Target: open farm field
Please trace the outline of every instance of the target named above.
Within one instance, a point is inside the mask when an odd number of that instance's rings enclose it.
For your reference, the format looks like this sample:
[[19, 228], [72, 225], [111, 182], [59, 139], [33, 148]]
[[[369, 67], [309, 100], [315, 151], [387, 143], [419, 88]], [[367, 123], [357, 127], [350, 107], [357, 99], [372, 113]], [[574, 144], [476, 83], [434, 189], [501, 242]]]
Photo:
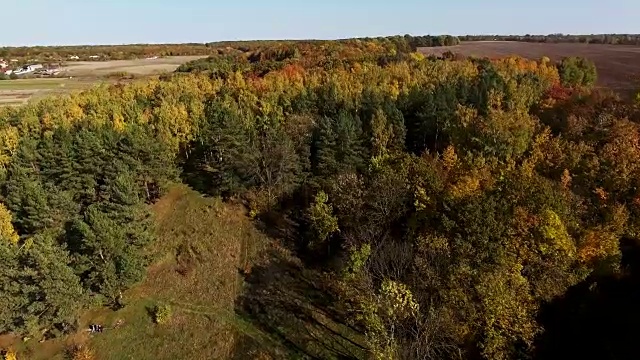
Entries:
[[611, 88], [622, 93], [638, 90], [640, 82], [640, 47], [636, 46], [568, 43], [534, 43], [507, 41], [480, 41], [478, 42], [464, 42], [460, 45], [443, 47], [420, 48], [421, 53], [428, 55], [440, 55], [448, 51], [468, 56], [496, 58], [516, 55], [531, 59], [537, 59], [546, 56], [555, 61], [567, 56], [576, 56], [588, 58], [596, 64], [598, 72], [598, 85]]
[[64, 74], [68, 76], [82, 77], [91, 76], [103, 76], [111, 73], [122, 72], [138, 75], [151, 75], [161, 73], [174, 71], [180, 65], [187, 62], [205, 57], [207, 56], [177, 56], [175, 57], [169, 57], [154, 59], [119, 60], [107, 61], [85, 62], [76, 62], [67, 64]]
[[49, 94], [66, 93], [76, 90], [80, 90], [85, 89], [97, 83], [97, 79], [80, 79], [58, 78], [40, 78], [36, 79], [24, 79], [0, 81], [0, 106], [6, 105], [13, 106], [21, 105], [34, 98], [39, 98]]
[[154, 59], [119, 60], [95, 62], [76, 62], [68, 64], [64, 69], [65, 78], [41, 78], [23, 79], [0, 81], [0, 106], [19, 106], [31, 99], [38, 98], [52, 94], [61, 94], [84, 89], [103, 81], [109, 81], [104, 77], [115, 73], [126, 73], [138, 76], [149, 76], [173, 71], [181, 64], [194, 60], [202, 58], [202, 56], [178, 56]]

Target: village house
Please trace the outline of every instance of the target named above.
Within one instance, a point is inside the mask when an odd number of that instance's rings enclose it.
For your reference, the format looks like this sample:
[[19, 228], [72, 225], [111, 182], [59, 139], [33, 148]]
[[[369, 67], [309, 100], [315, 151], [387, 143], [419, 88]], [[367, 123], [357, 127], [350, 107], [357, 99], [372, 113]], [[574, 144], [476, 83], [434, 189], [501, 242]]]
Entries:
[[35, 64], [31, 65], [26, 65], [14, 72], [17, 75], [21, 75], [34, 72], [35, 71], [43, 68], [43, 65], [39, 64]]

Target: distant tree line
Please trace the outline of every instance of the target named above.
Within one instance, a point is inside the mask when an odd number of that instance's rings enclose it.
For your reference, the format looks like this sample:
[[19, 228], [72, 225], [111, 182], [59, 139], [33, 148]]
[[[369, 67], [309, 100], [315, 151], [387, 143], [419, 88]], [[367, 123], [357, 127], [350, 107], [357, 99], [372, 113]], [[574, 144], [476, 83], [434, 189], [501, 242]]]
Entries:
[[461, 42], [457, 36], [445, 35], [433, 36], [429, 35], [421, 36], [414, 36], [407, 34], [403, 36], [380, 37], [376, 38], [362, 38], [359, 40], [383, 42], [389, 41], [395, 44], [398, 50], [406, 52], [415, 51], [421, 47], [429, 47], [450, 46], [457, 45]]
[[[15, 59], [23, 63], [32, 61], [49, 62], [68, 60], [72, 57], [77, 56], [79, 60], [121, 60], [143, 58], [154, 56], [186, 56], [209, 55], [236, 50], [244, 52], [261, 48], [270, 48], [284, 43], [295, 44], [307, 44], [312, 45], [324, 43], [337, 43], [322, 40], [284, 41], [243, 41], [173, 44], [92, 45], [64, 46], [5, 47], [0, 47], [0, 59]], [[391, 42], [395, 44], [399, 51], [415, 51], [416, 47], [454, 45], [459, 42], [456, 37], [447, 35], [437, 36], [406, 36], [380, 37], [374, 39], [364, 38], [360, 40], [381, 42]], [[91, 56], [98, 56], [92, 59]]]
[[[36, 59], [43, 62], [52, 61], [68, 60], [71, 56], [77, 56], [82, 60], [94, 60], [89, 56], [99, 56], [98, 60], [119, 60], [141, 58], [156, 56], [212, 55], [220, 51], [239, 50], [244, 52], [257, 49], [261, 47], [268, 48], [286, 43], [291, 44], [305, 44], [316, 45], [324, 43], [337, 43], [324, 40], [282, 41], [262, 40], [252, 41], [227, 41], [203, 43], [106, 45], [48, 46], [20, 47], [0, 47], [0, 58], [9, 59], [17, 59], [24, 63]], [[391, 42], [397, 47], [398, 51], [414, 51], [420, 47], [450, 46], [459, 44], [460, 41], [512, 41], [558, 43], [579, 43], [633, 45], [640, 45], [640, 34], [606, 34], [576, 35], [560, 34], [538, 35], [466, 35], [462, 36], [436, 35], [414, 36], [408, 34], [403, 36], [395, 36], [357, 39], [363, 41], [380, 43]], [[356, 39], [344, 39], [339, 42], [349, 42]]]
[[[210, 44], [164, 44], [160, 45], [146, 44], [133, 44], [131, 45], [95, 45], [73, 46], [45, 46], [23, 47], [0, 47], [0, 59], [15, 59], [22, 63], [32, 62], [36, 60], [40, 62], [53, 62], [69, 60], [72, 56], [77, 56], [80, 60], [123, 60], [156, 56], [181, 56], [208, 55], [212, 53], [212, 48]], [[90, 56], [98, 56], [97, 59], [90, 58]]]
[[640, 34], [590, 34], [578, 35], [560, 34], [538, 35], [532, 35], [529, 34], [525, 35], [468, 35], [459, 37], [463, 41], [517, 41], [543, 43], [577, 43], [600, 44], [627, 45], [640, 45]]

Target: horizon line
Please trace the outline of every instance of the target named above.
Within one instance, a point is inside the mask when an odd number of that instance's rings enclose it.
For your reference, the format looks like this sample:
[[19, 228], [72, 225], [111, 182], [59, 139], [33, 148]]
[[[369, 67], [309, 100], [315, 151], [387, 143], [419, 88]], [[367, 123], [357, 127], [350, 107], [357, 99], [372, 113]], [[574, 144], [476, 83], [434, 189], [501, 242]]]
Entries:
[[120, 43], [113, 42], [109, 43], [95, 43], [91, 44], [87, 43], [83, 44], [79, 43], [63, 43], [46, 45], [42, 44], [16, 45], [6, 45], [0, 44], [0, 49], [23, 48], [48, 47], [98, 47], [103, 46], [107, 47], [116, 46], [134, 46], [157, 45], [203, 45], [225, 43], [248, 42], [273, 41], [341, 41], [355, 39], [363, 39], [370, 38], [370, 39], [409, 35], [412, 36], [453, 36], [457, 37], [476, 36], [528, 36], [532, 37], [545, 36], [618, 36], [624, 35], [639, 36], [640, 33], [559, 33], [537, 34], [493, 34], [489, 33], [469, 34], [459, 35], [461, 34], [443, 34], [427, 34], [419, 35], [405, 34], [379, 35], [359, 36], [339, 38], [265, 38], [218, 40], [203, 42], [194, 41], [174, 42], [142, 42]]

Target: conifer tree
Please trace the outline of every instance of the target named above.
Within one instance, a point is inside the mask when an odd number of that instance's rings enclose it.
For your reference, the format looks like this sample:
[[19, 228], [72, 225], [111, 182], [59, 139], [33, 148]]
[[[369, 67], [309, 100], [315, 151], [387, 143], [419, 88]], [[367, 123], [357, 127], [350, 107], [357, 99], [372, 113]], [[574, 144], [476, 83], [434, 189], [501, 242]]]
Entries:
[[315, 175], [322, 177], [337, 173], [338, 166], [336, 158], [337, 135], [334, 130], [333, 125], [333, 121], [327, 117], [322, 117], [319, 121], [316, 129], [313, 143], [312, 154], [313, 159], [312, 164]]
[[211, 182], [214, 192], [219, 192], [225, 194], [234, 194], [246, 189], [250, 182], [249, 167], [252, 159], [255, 155], [250, 149], [251, 141], [249, 129], [244, 124], [235, 111], [225, 104], [218, 101], [213, 101], [208, 104], [207, 119], [203, 126], [199, 150], [201, 154], [201, 166], [212, 178]]
[[358, 170], [362, 170], [368, 158], [368, 154], [363, 144], [363, 136], [362, 125], [358, 117], [354, 116], [345, 112], [341, 112], [335, 124], [336, 142], [336, 160], [338, 161], [340, 172]]
[[73, 264], [76, 271], [80, 275], [86, 287], [103, 295], [109, 300], [114, 300], [121, 291], [136, 282], [142, 279], [147, 261], [141, 249], [151, 240], [150, 225], [150, 217], [148, 211], [141, 200], [138, 187], [130, 174], [122, 174], [109, 188], [109, 201], [93, 204], [88, 207], [81, 220], [76, 220], [68, 237], [69, 248], [74, 259]]
[[341, 112], [336, 119], [325, 117], [320, 120], [315, 134], [313, 148], [314, 152], [313, 156], [314, 160], [316, 174], [323, 177], [350, 171], [362, 171], [369, 155], [364, 144], [364, 138], [362, 129], [362, 125], [358, 118], [351, 115], [345, 112]]
[[69, 323], [73, 321], [78, 311], [84, 304], [84, 292], [77, 277], [69, 266], [70, 260], [68, 254], [56, 242], [51, 234], [43, 234], [27, 239], [25, 246], [20, 247], [10, 244], [0, 244], [0, 252], [2, 259], [0, 282], [0, 332], [11, 331], [22, 333], [32, 333], [55, 324]]

